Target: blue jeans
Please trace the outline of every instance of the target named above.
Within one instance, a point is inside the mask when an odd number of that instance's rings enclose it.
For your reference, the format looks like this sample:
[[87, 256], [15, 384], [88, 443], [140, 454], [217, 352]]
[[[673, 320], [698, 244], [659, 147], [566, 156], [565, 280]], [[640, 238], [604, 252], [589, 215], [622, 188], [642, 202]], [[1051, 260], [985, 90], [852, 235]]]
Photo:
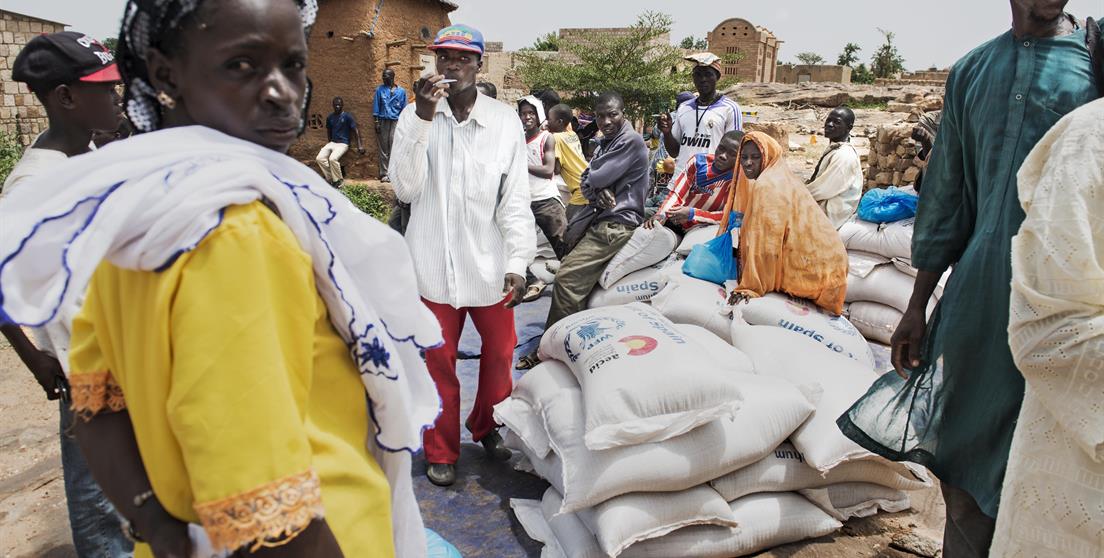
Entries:
[[67, 498], [68, 511], [74, 546], [79, 558], [130, 558], [133, 553], [133, 544], [123, 534], [119, 516], [94, 479], [71, 431], [74, 416], [67, 403], [60, 402], [60, 441], [65, 493]]

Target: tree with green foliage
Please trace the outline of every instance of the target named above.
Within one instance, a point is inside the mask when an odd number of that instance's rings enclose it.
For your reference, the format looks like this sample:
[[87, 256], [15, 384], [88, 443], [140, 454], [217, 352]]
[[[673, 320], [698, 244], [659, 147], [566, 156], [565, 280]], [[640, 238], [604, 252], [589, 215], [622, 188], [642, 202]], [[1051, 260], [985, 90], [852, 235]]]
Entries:
[[664, 39], [669, 33], [673, 20], [669, 15], [650, 11], [640, 15], [635, 23], [623, 34], [595, 34], [583, 40], [560, 42], [560, 56], [552, 57], [533, 51], [519, 52], [518, 75], [529, 85], [540, 84], [556, 90], [574, 107], [591, 110], [598, 95], [605, 91], [618, 91], [625, 101], [627, 114], [634, 119], [667, 110], [678, 92], [687, 88], [690, 81], [688, 72], [677, 70], [683, 53]]
[[23, 152], [23, 147], [16, 136], [0, 130], [0, 185], [4, 182], [20, 159]]
[[893, 32], [888, 31], [878, 28], [878, 31], [884, 36], [885, 41], [881, 47], [875, 52], [870, 69], [875, 78], [889, 78], [904, 71], [904, 66], [905, 60], [898, 52], [896, 47], [893, 42], [895, 35]]
[[875, 76], [867, 67], [864, 63], [860, 63], [859, 65], [853, 68], [851, 79], [852, 83], [863, 84], [873, 84], [875, 81]]
[[837, 59], [837, 65], [850, 67], [854, 68], [859, 59], [857, 55], [857, 52], [861, 51], [861, 47], [854, 43], [848, 42]]
[[111, 52], [113, 53], [116, 51], [118, 40], [114, 37], [109, 37], [102, 41], [103, 45]]
[[693, 36], [688, 36], [681, 41], [679, 45], [681, 49], [694, 50], [704, 50], [708, 48], [708, 42], [704, 39], [700, 38], [696, 38]]
[[560, 42], [558, 34], [555, 32], [550, 32], [537, 38], [530, 49], [536, 51], [560, 51]]
[[801, 64], [808, 65], [819, 65], [824, 63], [824, 58], [818, 54], [811, 52], [802, 52], [794, 56]]

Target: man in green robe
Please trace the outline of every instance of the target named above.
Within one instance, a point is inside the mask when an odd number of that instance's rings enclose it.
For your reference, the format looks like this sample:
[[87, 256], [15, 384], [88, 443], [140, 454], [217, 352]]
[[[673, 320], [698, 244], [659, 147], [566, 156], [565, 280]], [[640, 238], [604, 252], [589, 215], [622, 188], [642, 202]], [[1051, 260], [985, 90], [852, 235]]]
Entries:
[[[1013, 28], [972, 51], [954, 65], [948, 80], [942, 122], [925, 178], [913, 236], [912, 263], [919, 271], [909, 307], [892, 338], [893, 363], [897, 373], [887, 373], [838, 422], [842, 431], [862, 446], [890, 459], [914, 461], [930, 468], [941, 481], [947, 509], [944, 557], [987, 556], [1014, 427], [1024, 395], [1024, 381], [1014, 365], [1008, 343], [1010, 284], [1010, 243], [1025, 218], [1017, 197], [1016, 172], [1033, 146], [1062, 116], [1098, 96], [1083, 24], [1063, 11], [1068, 0], [1011, 0]], [[942, 273], [954, 266], [940, 304], [927, 324], [924, 310]]]

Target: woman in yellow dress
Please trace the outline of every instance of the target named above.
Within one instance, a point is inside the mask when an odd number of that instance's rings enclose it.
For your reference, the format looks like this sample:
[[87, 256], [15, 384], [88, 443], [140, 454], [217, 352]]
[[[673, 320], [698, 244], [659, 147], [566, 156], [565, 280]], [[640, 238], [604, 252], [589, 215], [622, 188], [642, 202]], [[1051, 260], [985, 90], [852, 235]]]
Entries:
[[440, 342], [438, 323], [418, 299], [410, 260], [401, 237], [359, 211], [306, 167], [283, 155], [301, 130], [307, 92], [305, 27], [313, 21], [316, 4], [306, 0], [172, 0], [149, 2], [129, 1], [120, 38], [119, 63], [127, 88], [127, 111], [143, 134], [69, 161], [0, 208], [0, 316], [25, 324], [48, 322], [63, 308], [81, 306], [73, 321], [70, 359], [73, 408], [82, 418], [75, 431], [95, 476], [139, 540], [138, 556], [186, 556], [206, 537], [215, 550], [243, 556], [424, 556], [425, 539], [410, 480], [410, 455], [419, 446], [421, 429], [433, 423], [440, 404], [419, 352]]

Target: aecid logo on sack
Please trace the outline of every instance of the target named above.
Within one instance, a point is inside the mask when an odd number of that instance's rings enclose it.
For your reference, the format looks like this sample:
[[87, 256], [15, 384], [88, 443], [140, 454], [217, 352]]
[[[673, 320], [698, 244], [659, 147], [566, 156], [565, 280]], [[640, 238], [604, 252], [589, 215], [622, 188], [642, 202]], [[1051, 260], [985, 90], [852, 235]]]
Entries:
[[627, 356], [643, 356], [653, 351], [658, 345], [657, 339], [645, 336], [637, 335], [635, 336], [630, 336], [620, 339], [618, 342], [622, 344], [628, 349]]
[[583, 322], [570, 331], [564, 340], [564, 346], [565, 352], [570, 362], [575, 363], [583, 352], [591, 350], [602, 343], [610, 340], [614, 337], [611, 332], [619, 330], [625, 326], [625, 322], [616, 318], [602, 317]]

